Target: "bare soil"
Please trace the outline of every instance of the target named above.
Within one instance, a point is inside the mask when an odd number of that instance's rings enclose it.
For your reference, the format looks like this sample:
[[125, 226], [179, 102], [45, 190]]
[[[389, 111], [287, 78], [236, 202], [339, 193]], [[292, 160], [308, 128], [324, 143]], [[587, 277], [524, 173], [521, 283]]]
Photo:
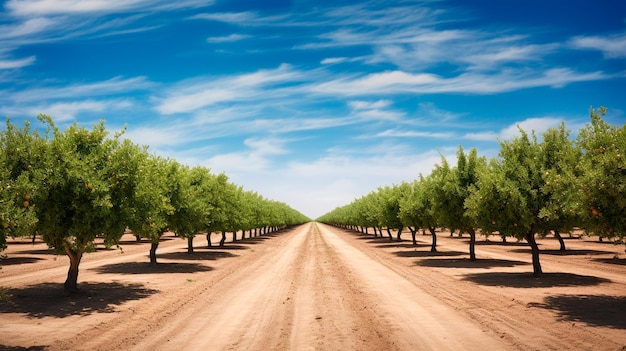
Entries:
[[400, 242], [312, 223], [285, 231], [228, 243], [223, 247], [207, 248], [205, 236], [195, 237], [196, 253], [186, 254], [186, 241], [167, 235], [159, 246], [157, 267], [148, 264], [149, 243], [126, 234], [121, 244], [123, 250], [101, 248], [84, 256], [79, 272], [79, 293], [65, 297], [62, 286], [69, 264], [67, 257], [53, 255], [43, 242], [24, 239], [9, 240], [0, 272], [0, 285], [10, 296], [9, 302], [0, 302], [0, 350], [427, 350], [626, 350], [626, 262], [623, 245], [597, 242], [597, 238], [566, 238], [567, 252], [558, 252], [559, 244], [554, 238], [539, 239], [544, 277], [533, 278], [530, 250], [526, 243], [501, 243], [498, 238], [479, 238], [476, 250], [478, 261], [468, 261], [468, 238], [439, 232], [437, 253], [430, 253], [430, 236], [418, 235], [418, 246], [413, 246], [408, 232]]

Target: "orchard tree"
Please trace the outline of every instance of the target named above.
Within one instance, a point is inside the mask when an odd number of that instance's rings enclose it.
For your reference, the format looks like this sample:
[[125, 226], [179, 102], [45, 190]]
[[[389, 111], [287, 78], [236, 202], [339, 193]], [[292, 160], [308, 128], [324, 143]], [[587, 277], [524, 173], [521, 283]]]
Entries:
[[48, 127], [46, 149], [42, 154], [41, 177], [37, 180], [42, 188], [33, 196], [38, 220], [36, 229], [43, 237], [44, 241], [58, 253], [67, 255], [71, 261], [64, 287], [67, 294], [76, 291], [79, 265], [84, 253], [95, 250], [94, 242], [96, 237], [102, 237], [107, 247], [117, 244], [124, 232], [132, 211], [132, 200], [136, 189], [141, 161], [137, 147], [127, 140], [120, 140], [122, 132], [109, 137], [103, 122], [95, 124], [92, 131], [74, 124], [62, 131], [55, 125], [49, 116], [39, 115], [38, 119]]
[[40, 181], [44, 177], [42, 163], [46, 145], [46, 141], [36, 132], [31, 131], [29, 122], [25, 122], [24, 128], [19, 128], [7, 121], [7, 128], [0, 133], [0, 252], [6, 247], [6, 237], [14, 237], [34, 234], [37, 219], [35, 210], [36, 206], [35, 197], [42, 191]]
[[581, 155], [580, 148], [575, 147], [563, 122], [558, 128], [551, 128], [542, 135], [543, 139], [540, 145], [541, 149], [539, 159], [542, 169], [545, 184], [542, 188], [542, 192], [545, 197], [545, 205], [540, 209], [539, 217], [544, 220], [543, 224], [547, 230], [551, 229], [559, 242], [561, 251], [566, 250], [565, 243], [560, 233], [571, 232], [577, 226], [581, 224], [577, 208], [578, 179], [582, 174], [577, 169]]
[[182, 238], [187, 239], [187, 253], [193, 253], [193, 240], [195, 236], [206, 228], [207, 219], [213, 207], [210, 203], [212, 176], [206, 168], [199, 166], [192, 168], [176, 163], [175, 163], [172, 170], [171, 193], [170, 201], [174, 210], [168, 219], [169, 228], [177, 235]]
[[498, 231], [527, 241], [531, 247], [533, 270], [534, 276], [540, 276], [542, 272], [539, 256], [539, 249], [535, 239], [535, 233], [545, 235], [550, 229], [551, 223], [541, 216], [550, 198], [545, 189], [549, 185], [544, 178], [545, 171], [542, 162], [542, 147], [538, 142], [534, 133], [530, 136], [520, 128], [521, 136], [508, 141], [501, 141], [500, 160], [492, 160], [489, 167], [479, 173], [479, 179], [474, 190], [466, 202], [468, 213], [480, 226], [484, 230], [489, 232]]
[[386, 227], [387, 232], [390, 240], [393, 240], [391, 232], [392, 229], [397, 229], [396, 241], [401, 241], [401, 233], [403, 228], [403, 224], [398, 215], [400, 211], [400, 199], [403, 193], [409, 189], [408, 183], [402, 183], [401, 185], [387, 186], [378, 189], [378, 209], [380, 212], [380, 227]]
[[428, 229], [432, 237], [431, 248], [430, 252], [437, 252], [437, 242], [436, 227], [441, 225], [440, 221], [435, 215], [433, 205], [433, 199], [438, 191], [437, 186], [441, 170], [435, 169], [427, 178], [421, 175], [419, 180], [414, 182], [409, 192], [400, 201], [400, 205], [399, 216], [405, 226], [409, 227], [412, 233], [414, 245], [416, 244], [415, 237], [415, 232], [419, 229]]
[[591, 123], [579, 131], [577, 142], [583, 153], [579, 166], [580, 172], [580, 183], [579, 187], [580, 199], [579, 213], [582, 217], [584, 226], [586, 230], [602, 237], [618, 237], [623, 239], [626, 234], [626, 166], [626, 124], [621, 126], [612, 126], [602, 119], [608, 110], [601, 106], [598, 110], [590, 109]]
[[171, 203], [172, 193], [177, 189], [176, 185], [178, 181], [175, 177], [179, 176], [178, 167], [174, 161], [155, 156], [149, 156], [146, 152], [141, 153], [144, 159], [139, 170], [139, 177], [137, 189], [134, 198], [133, 213], [128, 225], [131, 231], [137, 235], [148, 239], [151, 243], [149, 255], [151, 264], [156, 266], [157, 262], [156, 252], [162, 236], [165, 232], [169, 230], [169, 223], [168, 219], [174, 214], [174, 208]]
[[435, 215], [441, 222], [444, 227], [449, 228], [451, 232], [458, 230], [462, 232], [466, 232], [470, 235], [469, 254], [472, 261], [476, 260], [475, 249], [477, 223], [473, 217], [466, 213], [465, 205], [465, 201], [469, 196], [471, 187], [477, 182], [479, 171], [486, 166], [486, 159], [482, 157], [478, 157], [476, 149], [472, 149], [469, 154], [466, 155], [461, 145], [457, 152], [457, 167], [451, 168], [446, 160], [442, 156], [442, 164], [439, 168], [440, 175], [438, 179], [439, 184], [437, 186], [439, 191], [435, 192], [433, 200], [433, 208]]

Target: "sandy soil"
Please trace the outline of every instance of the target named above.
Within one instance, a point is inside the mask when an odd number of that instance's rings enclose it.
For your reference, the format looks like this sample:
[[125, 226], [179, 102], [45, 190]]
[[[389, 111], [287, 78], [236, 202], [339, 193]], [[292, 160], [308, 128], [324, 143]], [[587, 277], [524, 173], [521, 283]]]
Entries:
[[0, 270], [0, 286], [11, 294], [10, 303], [0, 303], [0, 350], [396, 350], [626, 350], [626, 264], [624, 246], [597, 242], [596, 238], [567, 239], [568, 252], [559, 253], [556, 239], [539, 239], [544, 278], [532, 278], [529, 249], [524, 243], [478, 240], [476, 263], [467, 260], [468, 239], [439, 233], [438, 253], [430, 253], [430, 236], [418, 235], [419, 245], [413, 246], [406, 232], [402, 243], [312, 223], [278, 233], [229, 243], [224, 247], [207, 248], [205, 236], [195, 238], [196, 253], [186, 254], [186, 241], [167, 235], [159, 249], [159, 266], [148, 265], [149, 244], [127, 234], [122, 243], [123, 251], [105, 248], [84, 256], [79, 277], [81, 292], [67, 298], [61, 288], [68, 269], [68, 258], [51, 254], [44, 243], [23, 239], [11, 240]]

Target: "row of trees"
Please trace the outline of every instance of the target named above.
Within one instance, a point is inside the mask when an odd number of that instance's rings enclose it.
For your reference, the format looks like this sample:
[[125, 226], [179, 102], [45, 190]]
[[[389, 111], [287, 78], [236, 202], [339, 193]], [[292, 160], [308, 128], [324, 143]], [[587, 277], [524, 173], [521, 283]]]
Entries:
[[318, 221], [357, 229], [367, 233], [368, 228], [374, 228], [374, 235], [383, 235], [383, 227], [392, 240], [391, 230], [397, 230], [397, 239], [405, 226], [411, 231], [414, 243], [417, 229], [428, 230], [432, 235], [431, 251], [436, 251], [436, 228], [443, 227], [470, 234], [469, 254], [471, 260], [476, 260], [475, 249], [476, 231], [480, 228], [485, 235], [496, 232], [504, 238], [511, 236], [520, 240], [525, 239], [531, 247], [534, 275], [542, 274], [535, 234], [544, 236], [552, 231], [560, 241], [562, 251], [565, 246], [560, 234], [578, 227], [601, 237], [623, 238], [626, 233], [626, 164], [621, 154], [626, 150], [626, 126], [613, 126], [603, 120], [607, 109], [601, 107], [597, 110], [590, 109], [591, 122], [580, 130], [576, 139], [572, 139], [564, 124], [546, 131], [539, 141], [534, 133], [528, 134], [520, 128], [521, 136], [500, 143], [499, 157], [488, 160], [478, 155], [474, 148], [468, 154], [460, 146], [455, 167], [450, 165], [444, 157], [430, 175], [400, 185], [381, 187], [349, 204], [335, 209], [319, 218]]
[[102, 238], [107, 246], [117, 245], [122, 236], [128, 228], [136, 235], [151, 240], [150, 262], [156, 264], [156, 252], [161, 236], [168, 230], [180, 237], [188, 239], [188, 251], [193, 252], [193, 237], [206, 232], [209, 245], [211, 232], [222, 232], [222, 246], [227, 231], [236, 233], [243, 230], [255, 235], [308, 221], [305, 216], [283, 203], [266, 199], [254, 192], [247, 191], [229, 182], [226, 175], [212, 173], [205, 167], [190, 167], [177, 162], [150, 154], [147, 149], [122, 138], [123, 132], [110, 136], [102, 121], [90, 130], [75, 124], [64, 130], [57, 128], [49, 116], [39, 114], [38, 119], [44, 126], [45, 132], [34, 131], [28, 122], [21, 128], [9, 123], [0, 133], [0, 249], [6, 248], [6, 238], [38, 234], [54, 250], [69, 257], [70, 265], [64, 287], [67, 292], [76, 291], [79, 264], [84, 253], [94, 250], [96, 237]]

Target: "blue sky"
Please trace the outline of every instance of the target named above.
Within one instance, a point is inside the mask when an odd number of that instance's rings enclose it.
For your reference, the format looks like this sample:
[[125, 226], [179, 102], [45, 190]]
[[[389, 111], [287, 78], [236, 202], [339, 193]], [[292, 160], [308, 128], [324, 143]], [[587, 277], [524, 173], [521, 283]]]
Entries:
[[104, 118], [110, 131], [128, 127], [126, 136], [155, 153], [192, 165], [206, 165], [216, 172], [225, 172], [232, 181], [269, 198], [281, 201], [314, 218], [382, 186], [415, 179], [420, 173], [428, 174], [442, 154], [453, 161], [457, 146], [476, 147], [481, 155], [496, 156], [499, 142], [515, 135], [517, 125], [540, 132], [563, 121], [574, 132], [588, 121], [588, 107], [608, 106], [608, 122], [621, 125], [626, 122], [626, 2], [621, 0], [431, 1], [261, 1], [35, 0], [3, 1], [0, 14], [0, 114], [16, 123], [46, 112], [61, 126], [76, 122], [87, 127]]

